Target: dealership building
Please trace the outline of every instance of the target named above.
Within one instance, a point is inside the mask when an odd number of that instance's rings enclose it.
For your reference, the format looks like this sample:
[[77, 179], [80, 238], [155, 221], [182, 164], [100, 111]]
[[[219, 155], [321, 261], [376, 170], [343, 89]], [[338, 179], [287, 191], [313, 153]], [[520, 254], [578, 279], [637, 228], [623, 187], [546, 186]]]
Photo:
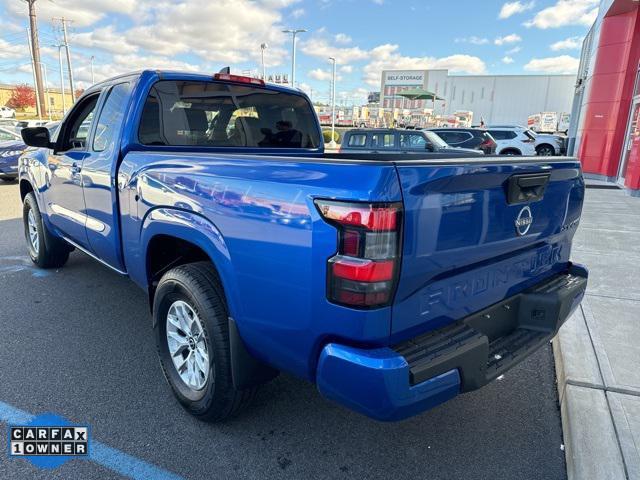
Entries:
[[597, 19], [584, 41], [579, 69], [572, 116], [572, 126], [569, 133], [569, 153], [579, 156], [586, 176], [610, 182], [615, 182], [629, 190], [631, 194], [640, 196], [640, 14], [637, 0], [602, 0]]
[[[482, 118], [486, 124], [513, 123], [526, 125], [528, 116], [535, 113], [550, 111], [561, 113], [571, 111], [576, 79], [576, 75], [450, 75], [447, 69], [410, 71], [387, 70], [382, 72], [381, 91], [381, 103], [384, 108], [401, 108], [410, 109], [435, 108], [435, 115], [450, 115], [457, 111], [472, 111], [474, 123], [480, 123]], [[435, 102], [428, 100], [408, 100], [397, 94], [403, 90], [417, 88], [425, 89], [443, 99]]]

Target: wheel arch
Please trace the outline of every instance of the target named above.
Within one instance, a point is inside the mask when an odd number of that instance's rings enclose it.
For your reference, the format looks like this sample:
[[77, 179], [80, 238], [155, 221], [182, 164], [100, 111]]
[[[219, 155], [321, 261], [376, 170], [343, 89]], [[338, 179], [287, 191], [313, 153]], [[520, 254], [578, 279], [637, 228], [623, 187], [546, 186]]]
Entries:
[[[144, 275], [146, 275], [150, 306], [153, 307], [155, 288], [160, 278], [165, 271], [176, 266], [201, 261], [210, 262], [222, 286], [222, 294], [227, 304], [231, 353], [231, 365], [233, 382], [236, 388], [242, 390], [264, 383], [279, 374], [276, 370], [256, 359], [248, 350], [241, 334], [237, 319], [242, 316], [236, 276], [232, 267], [230, 254], [222, 234], [212, 222], [197, 213], [168, 208], [158, 208], [149, 213], [144, 221], [141, 240], [144, 247]], [[161, 262], [153, 257], [162, 254]]]
[[[241, 307], [239, 299], [236, 276], [232, 267], [230, 254], [222, 234], [214, 224], [202, 215], [192, 212], [171, 208], [158, 208], [149, 212], [143, 222], [140, 241], [143, 261], [138, 266], [136, 275], [142, 278], [148, 290], [150, 305], [153, 305], [153, 297], [159, 277], [169, 268], [190, 262], [205, 260], [210, 261], [218, 274], [225, 296], [230, 315], [236, 318], [241, 317]], [[155, 258], [164, 252], [168, 254], [161, 259]], [[177, 251], [170, 247], [177, 247]]]
[[34, 192], [35, 190], [33, 186], [30, 181], [24, 178], [21, 178], [19, 182], [19, 188], [21, 200], [23, 203], [27, 194], [31, 192]]
[[514, 147], [506, 147], [499, 152], [499, 155], [509, 155], [507, 154], [512, 153], [515, 155], [522, 155], [522, 151]]

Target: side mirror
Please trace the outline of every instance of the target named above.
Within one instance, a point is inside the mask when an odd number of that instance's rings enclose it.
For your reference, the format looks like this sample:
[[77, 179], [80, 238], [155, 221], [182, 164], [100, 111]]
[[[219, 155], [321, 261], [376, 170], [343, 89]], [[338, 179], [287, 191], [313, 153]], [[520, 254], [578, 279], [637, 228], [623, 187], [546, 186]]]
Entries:
[[435, 150], [435, 149], [434, 145], [430, 143], [426, 143], [425, 148], [426, 150], [430, 152], [434, 152]]
[[27, 146], [45, 148], [53, 148], [53, 144], [51, 143], [49, 131], [46, 127], [32, 127], [30, 128], [23, 128], [21, 131], [21, 135], [24, 142]]

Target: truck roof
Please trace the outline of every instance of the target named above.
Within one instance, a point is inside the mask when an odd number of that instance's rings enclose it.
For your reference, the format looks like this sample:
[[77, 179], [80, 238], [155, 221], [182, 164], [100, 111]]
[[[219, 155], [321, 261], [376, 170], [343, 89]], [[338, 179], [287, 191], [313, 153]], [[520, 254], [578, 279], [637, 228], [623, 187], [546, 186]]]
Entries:
[[[97, 83], [90, 88], [112, 83], [116, 80], [124, 78], [132, 77], [136, 78], [150, 76], [157, 76], [159, 80], [207, 81], [225, 83], [239, 84], [237, 82], [227, 80], [214, 78], [217, 72], [213, 73], [202, 73], [172, 70], [156, 69], [145, 69], [125, 73], [115, 76], [109, 78]], [[288, 93], [292, 93], [306, 95], [301, 89], [289, 87], [271, 83], [264, 82], [264, 86], [256, 84], [250, 84], [254, 87], [261, 88]], [[235, 75], [239, 77], [247, 77], [242, 75]]]

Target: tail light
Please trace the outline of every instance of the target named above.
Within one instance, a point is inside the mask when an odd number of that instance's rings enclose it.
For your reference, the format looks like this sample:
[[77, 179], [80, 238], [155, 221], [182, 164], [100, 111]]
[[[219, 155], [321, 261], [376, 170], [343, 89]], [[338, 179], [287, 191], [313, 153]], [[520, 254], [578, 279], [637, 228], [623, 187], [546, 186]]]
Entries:
[[399, 272], [401, 239], [400, 234], [402, 207], [401, 203], [360, 203], [323, 200], [317, 199], [315, 203], [324, 220], [338, 228], [338, 252], [327, 262], [327, 297], [332, 303], [361, 308], [374, 308], [389, 305], [393, 298]]
[[492, 139], [486, 138], [479, 146], [480, 148], [484, 147], [486, 148], [490, 148], [490, 149], [497, 145]]

